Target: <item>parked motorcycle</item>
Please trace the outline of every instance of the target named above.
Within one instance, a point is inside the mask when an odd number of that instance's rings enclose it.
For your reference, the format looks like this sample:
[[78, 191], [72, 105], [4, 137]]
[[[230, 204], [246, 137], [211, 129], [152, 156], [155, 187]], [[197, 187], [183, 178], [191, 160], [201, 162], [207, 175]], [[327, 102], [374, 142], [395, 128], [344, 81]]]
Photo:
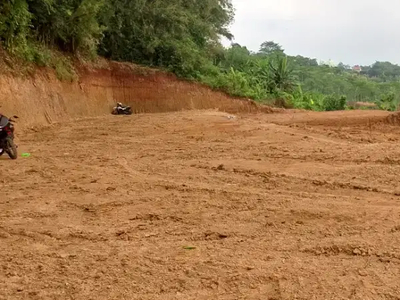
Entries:
[[113, 108], [112, 114], [115, 115], [121, 115], [119, 114], [126, 115], [130, 115], [132, 114], [132, 110], [130, 106], [121, 105], [123, 104], [119, 102], [118, 102], [116, 107]]
[[[13, 119], [0, 115], [0, 156], [6, 152], [12, 160], [13, 159], [17, 159], [18, 155], [17, 151], [17, 147], [15, 143], [14, 142], [14, 127], [13, 123], [15, 122]], [[13, 117], [16, 119], [19, 117], [15, 116]]]

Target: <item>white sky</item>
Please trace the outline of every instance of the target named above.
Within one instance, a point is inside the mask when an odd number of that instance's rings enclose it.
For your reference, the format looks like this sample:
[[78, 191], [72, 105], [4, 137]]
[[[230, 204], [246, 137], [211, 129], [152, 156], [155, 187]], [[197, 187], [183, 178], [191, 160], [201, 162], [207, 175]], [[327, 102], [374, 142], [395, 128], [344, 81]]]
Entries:
[[231, 30], [235, 37], [234, 41], [256, 52], [262, 42], [272, 40], [282, 45], [288, 55], [301, 55], [326, 61], [330, 59], [336, 63], [341, 62], [352, 65], [357, 64], [368, 65], [377, 61], [389, 61], [400, 64], [400, 0], [259, 0], [232, 0], [236, 12], [235, 23], [231, 26]]

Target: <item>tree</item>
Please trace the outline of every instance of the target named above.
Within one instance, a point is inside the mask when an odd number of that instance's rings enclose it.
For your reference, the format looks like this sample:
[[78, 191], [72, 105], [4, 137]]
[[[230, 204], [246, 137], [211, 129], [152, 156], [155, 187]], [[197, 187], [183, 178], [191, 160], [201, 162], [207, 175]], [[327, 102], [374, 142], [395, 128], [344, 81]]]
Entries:
[[28, 9], [28, 5], [26, 0], [2, 0], [0, 3], [0, 42], [3, 42], [5, 44], [6, 48], [13, 52], [16, 50], [24, 51], [26, 46], [30, 23], [32, 17]]
[[339, 62], [339, 64], [337, 66], [338, 69], [342, 71], [349, 70], [352, 68], [350, 66], [345, 64], [341, 62]]
[[371, 77], [378, 77], [384, 80], [386, 80], [389, 78], [393, 79], [400, 76], [400, 66], [392, 64], [393, 63], [387, 62], [380, 62], [376, 61], [368, 70], [367, 74]]
[[100, 40], [102, 30], [98, 24], [97, 19], [98, 13], [104, 1], [92, 0], [4, 0], [0, 4], [0, 39], [8, 49], [13, 50], [17, 49], [20, 53], [24, 53], [28, 51], [28, 43], [33, 41], [40, 42], [47, 45], [58, 47], [59, 49], [74, 53], [80, 50], [88, 51], [95, 53], [97, 49], [97, 45]]
[[186, 0], [171, 0], [167, 1], [161, 0], [148, 1], [144, 0], [129, 1], [123, 0], [107, 0], [107, 4], [101, 16], [101, 22], [107, 29], [104, 33], [104, 37], [100, 46], [100, 54], [112, 59], [130, 61], [168, 68], [177, 74], [183, 76], [195, 77], [198, 70], [212, 54], [217, 47], [221, 36], [232, 38], [228, 28], [233, 19], [233, 8], [230, 0], [210, 0], [206, 1]]
[[303, 56], [298, 55], [294, 57], [289, 57], [290, 61], [293, 65], [300, 66], [318, 66], [318, 63], [316, 59], [312, 59], [307, 57], [303, 57]]
[[221, 67], [226, 70], [230, 70], [228, 69], [233, 68], [236, 70], [243, 71], [248, 71], [249, 68], [251, 64], [252, 57], [250, 51], [245, 47], [240, 46], [242, 45], [236, 44], [232, 44], [232, 46], [225, 51], [224, 58], [222, 62], [221, 63]]
[[283, 48], [278, 44], [273, 41], [266, 41], [261, 44], [259, 51], [260, 54], [270, 55], [273, 54], [283, 54], [284, 52]]

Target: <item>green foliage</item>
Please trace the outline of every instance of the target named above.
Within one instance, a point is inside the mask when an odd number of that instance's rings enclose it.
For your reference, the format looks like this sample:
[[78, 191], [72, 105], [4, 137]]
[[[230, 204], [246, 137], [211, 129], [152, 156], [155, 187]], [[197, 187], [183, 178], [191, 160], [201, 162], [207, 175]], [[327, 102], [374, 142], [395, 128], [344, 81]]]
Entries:
[[300, 109], [313, 110], [320, 111], [325, 110], [324, 99], [325, 101], [325, 96], [317, 93], [303, 92], [302, 88], [299, 84], [298, 89], [293, 92], [292, 97], [292, 103], [294, 108]]
[[340, 96], [340, 97], [333, 95], [329, 95], [325, 97], [323, 101], [324, 109], [325, 111], [344, 110], [346, 105], [346, 97], [344, 96]]
[[283, 54], [284, 52], [283, 48], [278, 44], [272, 41], [267, 41], [262, 43], [259, 50], [259, 54], [263, 54], [268, 55], [275, 54], [280, 55], [278, 54]]
[[97, 20], [98, 13], [103, 4], [103, 1], [93, 0], [4, 0], [0, 5], [0, 40], [8, 50], [21, 56], [29, 58], [30, 52], [29, 43], [34, 41], [34, 45], [38, 41], [44, 44], [58, 47], [61, 50], [72, 52], [82, 51], [86, 53], [95, 54], [100, 40], [103, 28], [100, 27]]
[[[241, 62], [249, 62], [250, 67], [244, 68], [242, 63], [236, 68], [244, 71], [251, 76], [250, 82], [259, 82], [261, 75], [254, 69], [261, 65], [270, 64], [269, 70], [264, 73], [265, 82], [269, 82], [267, 88], [268, 94], [286, 102], [285, 106], [292, 106], [296, 108], [316, 110], [340, 110], [347, 109], [347, 100], [351, 102], [376, 102], [379, 109], [395, 110], [400, 100], [400, 76], [400, 67], [387, 63], [375, 63], [370, 69], [363, 67], [367, 74], [353, 72], [351, 68], [343, 64], [333, 67], [322, 64], [318, 64], [316, 60], [300, 56], [284, 56], [273, 51], [269, 54], [249, 53], [242, 52], [240, 58]], [[389, 90], [394, 96], [385, 96]], [[236, 47], [232, 47], [226, 51], [231, 51]], [[263, 44], [273, 45], [273, 42]], [[296, 90], [295, 85], [300, 85]]]
[[289, 68], [288, 63], [287, 56], [277, 57], [277, 66], [274, 65], [273, 61], [270, 61], [270, 80], [271, 78], [270, 85], [270, 92], [277, 89], [283, 91], [291, 91], [293, 87], [292, 69]]
[[59, 47], [59, 49], [70, 52], [75, 52], [79, 51], [91, 54], [95, 54], [103, 29], [97, 21], [98, 14], [104, 3], [98, 0], [42, 0], [40, 1], [31, 1], [29, 7], [35, 17], [32, 21], [33, 32], [38, 40], [46, 44]]
[[340, 63], [336, 68], [326, 64], [320, 64], [314, 59], [301, 56], [286, 56], [283, 47], [274, 41], [264, 41], [257, 53], [253, 53], [243, 46], [235, 44], [226, 49], [220, 43], [220, 37], [233, 38], [227, 27], [233, 22], [234, 10], [230, 0], [151, 0], [1, 0], [0, 5], [0, 42], [3, 47], [13, 54], [35, 64], [54, 68], [58, 77], [64, 80], [74, 80], [75, 74], [71, 62], [73, 56], [92, 58], [99, 54], [107, 58], [122, 61], [128, 61], [170, 70], [180, 77], [196, 80], [235, 96], [250, 98], [265, 103], [271, 103], [271, 99], [276, 99], [275, 104], [279, 106], [313, 110], [341, 110], [347, 108], [346, 103], [367, 102], [375, 103], [379, 109], [396, 110], [400, 99], [400, 67], [387, 62], [377, 62], [370, 66], [361, 66], [361, 70], [353, 71], [351, 67]]
[[49, 65], [48, 55], [41, 55], [42, 46], [75, 54], [93, 57], [98, 53], [106, 57], [116, 60], [129, 61], [147, 65], [160, 67], [170, 70], [179, 76], [198, 80], [213, 63], [221, 60], [224, 50], [219, 41], [221, 36], [232, 38], [228, 28], [233, 19], [233, 8], [230, 0], [209, 0], [205, 1], [185, 0], [156, 0], [152, 1], [141, 0], [4, 0], [0, 4], [0, 43], [11, 52], [40, 65]]
[[26, 0], [3, 0], [0, 4], [0, 41], [4, 43], [5, 47], [10, 51], [16, 53], [14, 52], [22, 53], [26, 51], [27, 43], [27, 36], [29, 31], [29, 27], [31, 18], [31, 14], [28, 9], [28, 5]]
[[389, 92], [389, 93], [382, 95], [382, 96], [377, 102], [376, 100], [376, 105], [377, 105], [379, 109], [390, 111], [396, 111], [398, 108], [399, 104], [399, 100], [395, 98], [395, 94], [393, 92]]
[[210, 86], [215, 89], [223, 91], [233, 96], [249, 98], [261, 100], [265, 97], [265, 92], [260, 86], [256, 85], [252, 85], [250, 78], [247, 73], [236, 70], [235, 71], [232, 67], [228, 72], [222, 73], [217, 69], [214, 69], [214, 74], [210, 73], [206, 76], [202, 76], [200, 79], [202, 82]]
[[346, 96], [329, 95], [325, 95], [317, 93], [302, 93], [297, 92], [293, 94], [292, 102], [294, 108], [319, 111], [325, 111], [346, 110]]
[[381, 81], [389, 81], [400, 77], [400, 66], [392, 64], [389, 62], [376, 62], [371, 66], [364, 66], [360, 67], [362, 68], [361, 74], [366, 75], [372, 78], [376, 78]]
[[226, 79], [226, 91], [231, 94], [235, 96], [238, 96], [251, 97], [251, 89], [247, 74], [243, 72], [237, 71], [235, 71], [232, 67], [231, 70], [227, 73], [225, 77]]
[[104, 37], [99, 49], [100, 54], [115, 60], [129, 61], [166, 68], [180, 76], [192, 78], [199, 78], [202, 69], [210, 62], [218, 57], [219, 40], [220, 36], [232, 38], [227, 28], [233, 18], [233, 10], [230, 0], [209, 0], [205, 1], [183, 0], [171, 0], [167, 1], [161, 0], [148, 1], [144, 0], [129, 1], [123, 0], [108, 0], [106, 7], [100, 16], [101, 23], [107, 28], [104, 33]]

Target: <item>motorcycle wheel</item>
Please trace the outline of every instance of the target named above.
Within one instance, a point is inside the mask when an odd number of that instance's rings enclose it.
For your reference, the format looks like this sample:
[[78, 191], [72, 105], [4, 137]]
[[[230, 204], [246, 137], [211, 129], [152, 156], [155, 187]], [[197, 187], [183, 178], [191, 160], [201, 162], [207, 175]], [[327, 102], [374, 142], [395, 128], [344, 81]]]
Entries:
[[9, 156], [12, 159], [17, 159], [18, 155], [17, 150], [17, 148], [14, 142], [11, 138], [7, 138], [5, 142], [6, 146], [4, 150]]

